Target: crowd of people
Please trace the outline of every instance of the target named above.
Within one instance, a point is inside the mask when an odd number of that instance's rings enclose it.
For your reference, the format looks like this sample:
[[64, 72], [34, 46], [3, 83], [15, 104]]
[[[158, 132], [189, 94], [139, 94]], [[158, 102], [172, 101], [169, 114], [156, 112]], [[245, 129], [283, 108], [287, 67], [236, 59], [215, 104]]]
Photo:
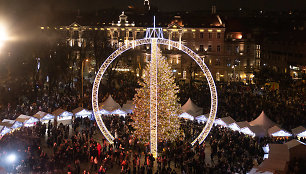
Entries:
[[[8, 163], [5, 167], [10, 166], [7, 170], [14, 170], [24, 172], [34, 171], [56, 173], [105, 173], [115, 171], [123, 173], [172, 173], [247, 173], [253, 166], [261, 163], [263, 159], [262, 147], [268, 143], [283, 143], [288, 140], [278, 140], [270, 138], [253, 138], [237, 132], [217, 126], [213, 128], [204, 143], [200, 145], [191, 146], [190, 142], [199, 134], [204, 125], [196, 122], [181, 120], [181, 127], [184, 131], [185, 139], [172, 142], [158, 142], [159, 156], [155, 160], [149, 152], [149, 144], [142, 144], [133, 134], [130, 117], [103, 116], [103, 120], [110, 131], [116, 138], [113, 145], [109, 144], [103, 137], [99, 139], [97, 127], [94, 120], [84, 119], [75, 119], [71, 125], [55, 125], [50, 122], [46, 124], [38, 124], [30, 128], [23, 127], [10, 134], [5, 135], [0, 141], [0, 159], [5, 160], [5, 156], [14, 151], [19, 154], [20, 159], [14, 167]], [[296, 83], [290, 84], [288, 88], [282, 88], [275, 90], [263, 89], [255, 85], [246, 86], [241, 84], [234, 83], [232, 84], [217, 84], [218, 96], [218, 110], [217, 117], [230, 116], [237, 121], [250, 121], [257, 117], [262, 110], [274, 121], [283, 128], [290, 130], [300, 125], [305, 126], [305, 85]], [[38, 111], [51, 112], [60, 107], [66, 110], [73, 110], [83, 103], [85, 108], [90, 109], [90, 88], [87, 88], [85, 98], [83, 102], [76, 89], [68, 85], [61, 85], [60, 90], [52, 93], [42, 92], [34, 98], [22, 94], [15, 104], [0, 105], [0, 119], [14, 119], [21, 114], [33, 115]], [[209, 112], [210, 106], [210, 93], [207, 85], [195, 84], [192, 87], [188, 85], [181, 85], [179, 94], [181, 105], [190, 97], [198, 106], [203, 107], [204, 113]], [[111, 93], [114, 99], [122, 104], [134, 97], [136, 85], [129, 85], [119, 80], [120, 86], [118, 90], [100, 92], [101, 100]], [[7, 163], [0, 160], [1, 164]]]

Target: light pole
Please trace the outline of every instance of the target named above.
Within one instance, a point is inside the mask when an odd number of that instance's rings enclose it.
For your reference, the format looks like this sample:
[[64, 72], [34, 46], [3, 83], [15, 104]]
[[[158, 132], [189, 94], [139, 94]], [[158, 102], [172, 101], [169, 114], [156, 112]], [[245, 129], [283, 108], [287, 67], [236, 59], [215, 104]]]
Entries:
[[0, 24], [0, 50], [1, 48], [4, 44], [5, 41], [8, 40], [7, 32], [6, 31], [4, 26]]
[[83, 108], [84, 98], [83, 83], [84, 75], [84, 68], [85, 62], [88, 62], [90, 60], [86, 59], [82, 61], [81, 72], [81, 86], [82, 84], [81, 88], [81, 92], [82, 106]]

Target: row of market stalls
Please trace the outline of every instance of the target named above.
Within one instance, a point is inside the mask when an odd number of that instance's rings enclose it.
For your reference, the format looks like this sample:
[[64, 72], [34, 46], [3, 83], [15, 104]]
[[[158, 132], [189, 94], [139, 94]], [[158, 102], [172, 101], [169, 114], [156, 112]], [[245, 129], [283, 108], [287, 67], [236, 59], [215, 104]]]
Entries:
[[284, 174], [289, 172], [289, 165], [290, 161], [295, 160], [306, 160], [306, 144], [302, 142], [295, 139], [292, 140], [283, 144], [268, 144], [267, 146], [263, 147], [265, 154], [264, 160], [260, 165], [256, 166], [255, 165], [249, 173], [250, 174], [271, 174], [275, 173]]
[[[295, 128], [291, 130], [291, 133], [283, 129], [278, 125], [270, 119], [266, 115], [263, 110], [262, 113], [255, 119], [249, 122], [247, 121], [236, 122], [233, 118], [230, 117], [216, 118], [214, 124], [231, 129], [234, 131], [238, 131], [247, 135], [254, 137], [263, 137], [267, 136], [272, 137], [285, 137], [296, 136], [297, 138], [283, 144], [267, 144], [266, 146], [262, 147], [264, 151], [264, 160], [259, 166], [255, 166], [248, 174], [263, 174], [282, 173], [284, 174], [288, 172], [288, 165], [291, 160], [303, 159], [306, 160], [306, 144], [298, 140], [301, 138], [306, 138], [306, 131], [305, 127], [301, 126]], [[199, 122], [206, 122], [209, 116], [208, 114], [203, 114], [203, 109], [197, 106], [189, 99], [186, 104], [182, 106], [183, 113], [179, 117], [191, 120], [195, 120]]]
[[[292, 134], [284, 130], [266, 116], [266, 115], [263, 111], [256, 119], [250, 122], [244, 121], [240, 122], [236, 122], [233, 118], [229, 117], [217, 118], [213, 124], [229, 128], [235, 131], [238, 131], [251, 136], [264, 137], [264, 136], [279, 137], [279, 136], [284, 137], [292, 136], [293, 135], [299, 138], [306, 137], [306, 129], [302, 126], [292, 129]], [[35, 125], [39, 121], [43, 123], [48, 123], [50, 119], [52, 121], [56, 118], [57, 122], [67, 123], [71, 123], [73, 116], [78, 117], [88, 117], [92, 118], [92, 111], [80, 107], [71, 111], [73, 112], [66, 111], [60, 108], [50, 113], [40, 111], [33, 115], [34, 116], [21, 115], [15, 120], [8, 120], [6, 119], [0, 122], [0, 135], [7, 133], [8, 129], [12, 130], [22, 126], [26, 126], [26, 127]], [[107, 115], [116, 115], [125, 116], [133, 112], [135, 106], [132, 101], [127, 101], [122, 107], [109, 95], [107, 99], [103, 102], [99, 104], [99, 109], [100, 114]], [[199, 107], [189, 98], [188, 100], [180, 109], [184, 112], [178, 117], [191, 120], [196, 120], [199, 122], [206, 122], [210, 114], [203, 114], [203, 108]]]
[[[228, 116], [229, 117], [217, 118], [215, 120], [214, 125], [219, 125], [223, 127], [228, 127], [234, 131], [238, 131], [245, 134], [255, 137], [262, 137], [266, 136], [275, 137], [285, 137], [296, 136], [299, 138], [306, 137], [306, 129], [302, 126], [292, 129], [292, 133], [289, 132], [283, 129], [278, 125], [266, 116], [263, 110], [262, 112], [257, 118], [252, 121], [248, 122], [247, 121], [237, 122], [232, 118]], [[203, 114], [203, 109], [194, 104], [190, 98], [189, 98], [187, 102], [181, 107], [183, 112], [179, 117], [191, 120], [196, 120], [199, 122], [206, 122], [210, 114]]]
[[[29, 127], [33, 126], [39, 122], [46, 123], [50, 121], [52, 122], [56, 119], [58, 123], [69, 124], [70, 124], [73, 118], [73, 116], [76, 118], [80, 117], [84, 118], [87, 117], [91, 119], [93, 118], [93, 114], [92, 111], [90, 111], [81, 107], [78, 107], [70, 112], [60, 108], [57, 109], [51, 113], [48, 113], [41, 111], [38, 112], [32, 116], [24, 115], [22, 114], [19, 116], [14, 120], [5, 119], [1, 121], [0, 122], [0, 137], [23, 126], [28, 127]], [[123, 105], [122, 109], [119, 104], [115, 102], [111, 96], [110, 96], [102, 103], [100, 103], [100, 113], [104, 115], [116, 115], [125, 116], [128, 114], [133, 112], [134, 106], [132, 101], [127, 101], [127, 103]]]

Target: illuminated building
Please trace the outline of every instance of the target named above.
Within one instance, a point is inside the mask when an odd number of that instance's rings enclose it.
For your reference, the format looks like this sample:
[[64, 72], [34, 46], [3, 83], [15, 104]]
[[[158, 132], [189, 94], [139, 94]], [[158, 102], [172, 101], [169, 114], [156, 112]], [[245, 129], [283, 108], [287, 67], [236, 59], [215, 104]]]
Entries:
[[[157, 15], [157, 26], [163, 28], [164, 38], [180, 42], [195, 51], [209, 67], [216, 81], [242, 81], [246, 83], [253, 83], [253, 73], [258, 66], [260, 57], [259, 56], [256, 64], [256, 48], [254, 42], [241, 32], [226, 32], [226, 26], [219, 15], [216, 14], [216, 6], [212, 6], [212, 11], [210, 15], [192, 15], [184, 14], [171, 16], [166, 14]], [[102, 64], [96, 62], [90, 58], [97, 54], [94, 50], [97, 45], [102, 45], [102, 48], [109, 46], [113, 50], [138, 39], [144, 38], [146, 32], [146, 28], [153, 25], [153, 16], [147, 13], [141, 14], [136, 14], [128, 11], [120, 13], [119, 19], [111, 21], [100, 21], [95, 25], [81, 25], [75, 21], [72, 25], [52, 27], [42, 26], [40, 30], [44, 31], [50, 29], [58, 31], [62, 33], [66, 44], [76, 48], [73, 56], [77, 57], [81, 57], [80, 48], [85, 48], [92, 47], [85, 54], [91, 61], [93, 66]], [[178, 80], [189, 81], [190, 79], [201, 80], [204, 76], [197, 65], [187, 56], [168, 45], [160, 47], [164, 56], [166, 56]], [[142, 70], [149, 61], [150, 57], [150, 47], [146, 47], [144, 52], [142, 48], [137, 49], [133, 55], [127, 55], [127, 61], [122, 61], [120, 65], [119, 69], [129, 69], [134, 72], [138, 72], [137, 75], [142, 75]], [[144, 4], [146, 11], [150, 11], [150, 5], [149, 1], [145, 0]], [[109, 55], [103, 55], [105, 58]], [[71, 66], [74, 69], [78, 67]]]

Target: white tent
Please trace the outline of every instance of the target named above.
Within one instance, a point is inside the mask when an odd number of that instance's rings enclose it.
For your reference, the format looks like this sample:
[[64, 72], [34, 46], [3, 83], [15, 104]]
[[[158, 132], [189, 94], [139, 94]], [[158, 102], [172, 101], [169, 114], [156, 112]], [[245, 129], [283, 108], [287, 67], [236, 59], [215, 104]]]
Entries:
[[98, 111], [99, 113], [103, 115], [108, 115], [112, 113], [104, 109], [102, 109]]
[[260, 164], [258, 168], [262, 171], [270, 171], [276, 173], [286, 173], [288, 169], [288, 162], [293, 159], [306, 159], [306, 145], [303, 143], [297, 140], [292, 140], [284, 144], [269, 144], [269, 155], [268, 159], [266, 159]]
[[262, 171], [257, 168], [258, 167], [254, 167], [246, 174], [273, 174], [273, 172], [267, 171]]
[[285, 137], [291, 136], [293, 135], [288, 132], [282, 129], [277, 126], [275, 126], [271, 127], [269, 130], [268, 128], [268, 132], [269, 136], [276, 137], [282, 137], [286, 136]]
[[87, 110], [88, 109], [81, 108], [83, 107], [79, 107], [75, 109], [71, 112], [75, 115], [76, 118], [79, 117], [85, 118], [86, 117], [90, 118], [92, 114], [92, 112]]
[[289, 151], [290, 158], [291, 160], [295, 158], [298, 159], [306, 159], [306, 144], [302, 142], [295, 139], [292, 140], [284, 144], [288, 145], [287, 146]]
[[99, 109], [102, 110], [102, 109], [106, 110], [110, 112], [116, 110], [116, 109], [120, 109], [121, 108], [119, 104], [116, 102], [114, 100], [111, 96], [110, 94], [109, 97], [102, 103], [100, 105]]
[[292, 133], [299, 138], [304, 137], [306, 137], [306, 128], [302, 126], [298, 126], [300, 127], [297, 127], [293, 129], [292, 128]]
[[193, 103], [191, 99], [189, 98], [187, 102], [181, 107], [182, 111], [188, 113], [192, 113], [196, 114], [193, 116], [198, 116], [203, 114], [203, 108], [199, 107]]
[[233, 123], [228, 125], [228, 127], [234, 131], [240, 131], [240, 127], [238, 126], [236, 122]]
[[133, 101], [130, 100], [125, 103], [127, 104], [123, 104], [122, 109], [123, 110], [127, 113], [133, 113], [133, 112], [135, 108], [135, 104], [134, 106]]
[[265, 115], [264, 111], [262, 111], [262, 113], [254, 120], [248, 123], [252, 126], [260, 126], [264, 128], [266, 130], [267, 130], [272, 127], [276, 125], [276, 123], [275, 123], [271, 120]]
[[125, 117], [127, 113], [121, 109], [117, 109], [113, 111], [110, 113], [114, 115], [124, 116]]
[[240, 129], [250, 126], [248, 122], [246, 121], [242, 121], [240, 122], [236, 122], [237, 125]]
[[32, 116], [38, 119], [43, 123], [48, 123], [50, 119], [53, 123], [54, 118], [55, 117], [51, 114], [45, 112], [39, 111], [37, 113]]
[[195, 118], [198, 122], [202, 122], [202, 123], [207, 121], [207, 120], [209, 116], [209, 114], [203, 114], [205, 115], [201, 115]]
[[214, 124], [220, 125], [226, 127], [227, 127], [232, 124], [235, 123], [235, 120], [228, 116], [228, 117], [219, 118], [215, 120]]
[[0, 136], [2, 136], [10, 132], [11, 130], [11, 129], [5, 126], [0, 125]]
[[5, 119], [0, 123], [4, 124], [12, 129], [15, 129], [23, 126], [24, 125], [20, 122], [13, 120]]
[[60, 108], [52, 112], [52, 116], [53, 115], [57, 117], [57, 121], [68, 120], [72, 120], [72, 118], [73, 114], [70, 112], [64, 110]]
[[[259, 137], [265, 137], [267, 133], [267, 131], [260, 126], [250, 126], [247, 128], [251, 131], [249, 135]], [[248, 129], [244, 128], [242, 128], [246, 130], [245, 131]], [[242, 130], [243, 134], [244, 132]], [[245, 133], [245, 134], [249, 134], [247, 133]]]
[[34, 126], [39, 120], [37, 118], [21, 114], [21, 115], [16, 118], [15, 121], [20, 121], [18, 122], [24, 123], [22, 124], [26, 127]]
[[[190, 120], [194, 120], [194, 116], [187, 112], [183, 112], [185, 113], [180, 114], [178, 117]], [[192, 111], [188, 111], [190, 112]]]

